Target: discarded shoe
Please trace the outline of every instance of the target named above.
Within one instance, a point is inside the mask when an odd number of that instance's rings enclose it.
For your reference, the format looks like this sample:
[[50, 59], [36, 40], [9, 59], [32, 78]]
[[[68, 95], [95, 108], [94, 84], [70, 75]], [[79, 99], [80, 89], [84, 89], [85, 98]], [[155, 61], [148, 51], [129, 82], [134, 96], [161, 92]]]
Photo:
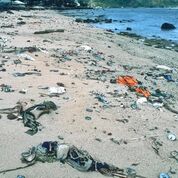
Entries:
[[104, 163], [94, 159], [87, 151], [81, 150], [74, 146], [71, 146], [67, 144], [61, 144], [55, 141], [56, 142], [48, 141], [47, 141], [40, 144], [35, 147], [33, 147], [28, 151], [21, 154], [22, 158], [22, 161], [28, 163], [40, 161], [41, 162], [49, 162], [60, 161], [60, 162], [69, 164], [72, 167], [80, 171], [85, 172], [95, 171], [99, 172], [104, 175], [109, 176], [114, 176], [122, 178], [132, 177], [135, 178], [139, 177], [140, 178], [146, 178], [135, 174], [137, 173], [135, 171], [135, 170], [130, 171], [130, 169], [129, 168], [125, 170], [112, 165], [108, 164], [104, 162]]
[[[29, 108], [24, 111], [21, 112], [22, 119], [25, 127], [29, 127], [30, 129], [25, 133], [32, 135], [36, 134], [38, 132], [38, 128], [40, 125], [40, 123], [36, 121], [40, 116], [46, 113], [50, 113], [51, 110], [56, 110], [57, 108], [57, 106], [51, 101], [46, 101], [41, 104], [35, 105]], [[40, 115], [36, 117], [32, 112], [34, 110], [38, 110], [43, 111], [39, 114]]]

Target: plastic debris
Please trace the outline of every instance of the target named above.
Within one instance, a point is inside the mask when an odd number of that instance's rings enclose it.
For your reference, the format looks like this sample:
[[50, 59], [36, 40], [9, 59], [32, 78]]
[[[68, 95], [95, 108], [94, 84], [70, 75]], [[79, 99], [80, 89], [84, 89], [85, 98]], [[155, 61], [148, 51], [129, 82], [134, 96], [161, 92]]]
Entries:
[[159, 176], [159, 178], [170, 178], [170, 176], [166, 173], [161, 173]]
[[164, 65], [158, 65], [157, 64], [156, 69], [166, 70], [167, 71], [172, 71], [172, 68], [169, 67]]
[[83, 45], [79, 47], [85, 51], [89, 52], [93, 49], [89, 46], [87, 45]]
[[135, 91], [138, 94], [147, 98], [152, 94], [145, 88], [147, 87], [140, 86], [138, 86], [142, 83], [138, 81], [135, 77], [131, 76], [120, 76], [115, 80], [111, 79], [110, 82], [111, 83], [117, 83], [123, 85], [128, 86], [131, 91]]
[[137, 87], [136, 89], [135, 87], [135, 92], [147, 98], [152, 94], [145, 88], [147, 87]]
[[178, 163], [178, 151], [174, 150], [176, 151], [172, 151], [170, 154], [172, 159], [173, 157]]
[[176, 174], [176, 169], [175, 169], [171, 167], [170, 166], [169, 172], [172, 174]]
[[85, 120], [91, 120], [93, 119], [89, 116], [87, 116], [86, 115]]
[[27, 75], [34, 75], [41, 76], [41, 73], [37, 72], [25, 72], [23, 73], [18, 72], [11, 74], [15, 77], [23, 77]]
[[175, 141], [176, 139], [176, 135], [171, 133], [169, 134], [168, 135], [168, 139], [172, 141]]
[[57, 95], [55, 94], [59, 95], [57, 94], [62, 94], [66, 92], [66, 89], [63, 87], [49, 87], [48, 92], [49, 95], [54, 95], [52, 94]]
[[24, 178], [26, 177], [22, 175], [18, 175], [17, 178]]
[[163, 77], [169, 82], [175, 82], [175, 80], [173, 80], [172, 76], [167, 74], [164, 74]]
[[137, 79], [136, 79], [132, 76], [119, 76], [116, 81], [117, 83], [131, 87], [138, 85], [138, 83]]
[[147, 98], [143, 97], [142, 97], [140, 98], [136, 101], [137, 106], [138, 105], [142, 105], [141, 104], [147, 103]]
[[25, 3], [21, 1], [17, 0], [15, 0], [14, 2], [13, 0], [13, 5], [25, 5]]
[[20, 54], [17, 56], [24, 58], [26, 60], [35, 61], [35, 59], [29, 55], [24, 53]]
[[135, 102], [130, 105], [133, 110], [134, 108], [134, 110], [138, 109], [138, 106], [136, 102]]
[[26, 94], [28, 90], [27, 89], [23, 89], [19, 91], [19, 93], [24, 94]]
[[14, 91], [10, 85], [8, 85], [2, 84], [1, 86], [0, 84], [1, 90], [2, 91], [7, 93], [10, 92], [14, 92]]
[[157, 109], [161, 108], [161, 106], [162, 108], [164, 104], [159, 102], [155, 102], [152, 104], [154, 108], [155, 107]]
[[103, 104], [107, 106], [109, 103], [109, 102], [104, 94], [102, 93], [92, 91], [91, 94], [96, 96], [94, 97], [99, 100], [98, 101], [103, 103]]

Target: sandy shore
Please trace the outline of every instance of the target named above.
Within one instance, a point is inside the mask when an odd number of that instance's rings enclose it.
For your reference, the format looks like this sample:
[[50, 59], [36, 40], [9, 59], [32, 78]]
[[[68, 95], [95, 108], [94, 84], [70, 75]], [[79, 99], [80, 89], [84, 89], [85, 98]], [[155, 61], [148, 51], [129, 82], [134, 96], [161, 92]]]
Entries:
[[[174, 104], [175, 109], [178, 109], [178, 92], [176, 82], [168, 82], [163, 79], [158, 79], [146, 76], [147, 71], [153, 73], [152, 68], [158, 65], [164, 65], [174, 68], [173, 77], [178, 80], [178, 75], [175, 70], [178, 69], [178, 53], [168, 50], [145, 46], [141, 40], [137, 40], [122, 36], [99, 29], [95, 29], [88, 25], [75, 23], [74, 19], [62, 16], [54, 11], [14, 11], [14, 15], [4, 12], [0, 13], [0, 26], [5, 26], [10, 25], [11, 27], [0, 28], [1, 46], [0, 62], [5, 64], [1, 67], [7, 70], [0, 72], [0, 85], [4, 84], [11, 85], [15, 92], [0, 92], [0, 109], [5, 108], [14, 107], [18, 101], [25, 102], [30, 106], [49, 100], [53, 101], [58, 106], [58, 110], [42, 116], [38, 121], [43, 125], [43, 129], [33, 136], [26, 134], [28, 128], [24, 127], [22, 121], [12, 120], [8, 120], [6, 114], [0, 114], [2, 116], [0, 120], [1, 129], [0, 144], [0, 170], [13, 168], [25, 165], [21, 163], [21, 153], [30, 147], [44, 141], [55, 140], [71, 144], [86, 150], [94, 157], [122, 168], [130, 167], [136, 170], [138, 174], [150, 178], [157, 178], [161, 172], [169, 172], [170, 168], [175, 171], [175, 174], [168, 173], [171, 178], [178, 178], [178, 164], [175, 159], [170, 158], [170, 153], [175, 150], [178, 150], [178, 142], [167, 139], [168, 130], [178, 136], [178, 115], [167, 110], [163, 107], [159, 109], [154, 108], [151, 104], [142, 104], [139, 109], [132, 109], [131, 104], [135, 102], [140, 97], [126, 88], [127, 95], [121, 94], [114, 97], [113, 94], [115, 90], [121, 90], [119, 84], [111, 84], [110, 79], [116, 78], [121, 75], [132, 75], [142, 82], [151, 91], [159, 89], [173, 95], [172, 103]], [[0, 174], [1, 178], [15, 178], [18, 174], [23, 175], [27, 178], [99, 178], [105, 177], [98, 173], [82, 173], [72, 168], [66, 164], [62, 164], [58, 163], [39, 163], [29, 168], [4, 174]], [[39, 88], [42, 87], [56, 87], [59, 82], [65, 84], [66, 92], [58, 97], [50, 97], [45, 95], [48, 91]], [[41, 50], [31, 53], [25, 52], [35, 59], [34, 61], [27, 60], [17, 55], [19, 48], [31, 47], [34, 46]], [[103, 107], [103, 103], [97, 100], [91, 91], [103, 93], [108, 101], [108, 107]], [[64, 32], [60, 32], [45, 34], [35, 34], [33, 32], [47, 29], [64, 29]], [[28, 75], [21, 77], [16, 77], [12, 74], [18, 72], [40, 72], [42, 76]], [[155, 153], [153, 147], [156, 139], [159, 149], [159, 155]], [[82, 48], [81, 45], [86, 45], [92, 48], [90, 52]], [[13, 64], [16, 59], [21, 59], [22, 64]], [[23, 89], [27, 90], [26, 94], [18, 93]], [[21, 21], [27, 22], [22, 25], [16, 23]], [[111, 141], [112, 138], [121, 144], [117, 144]], [[86, 120], [85, 116], [90, 116], [92, 120]], [[16, 52], [9, 52], [16, 47]], [[87, 108], [92, 109], [92, 112], [87, 112]], [[62, 141], [59, 136], [64, 138]]]

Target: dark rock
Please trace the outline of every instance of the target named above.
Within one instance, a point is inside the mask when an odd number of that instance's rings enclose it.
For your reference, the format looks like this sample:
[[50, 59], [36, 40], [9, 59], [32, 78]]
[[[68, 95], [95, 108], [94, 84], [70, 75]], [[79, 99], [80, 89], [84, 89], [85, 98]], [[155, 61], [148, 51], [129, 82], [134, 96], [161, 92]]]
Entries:
[[112, 19], [105, 19], [104, 22], [107, 23], [112, 23]]
[[164, 23], [161, 25], [161, 29], [164, 30], [172, 30], [177, 28], [173, 25], [174, 24], [169, 23]]
[[75, 22], [79, 23], [83, 23], [83, 19], [79, 18], [78, 18], [74, 20], [76, 21]]
[[56, 84], [61, 87], [65, 87], [66, 86], [62, 83], [59, 82], [57, 83]]
[[5, 11], [9, 14], [15, 14], [10, 10]]
[[125, 29], [128, 31], [132, 31], [132, 28], [128, 27]]
[[18, 18], [18, 20], [22, 21], [24, 19], [22, 18]]
[[101, 142], [102, 142], [102, 140], [98, 138], [95, 138], [96, 141]]
[[7, 70], [4, 68], [2, 69], [0, 69], [0, 72], [5, 72]]
[[23, 25], [27, 23], [24, 21], [20, 21], [16, 23], [19, 25]]
[[114, 33], [114, 31], [110, 29], [108, 29], [105, 31], [112, 33]]
[[7, 117], [9, 120], [13, 120], [17, 118], [17, 116], [12, 113], [10, 114], [8, 114]]
[[1, 28], [14, 28], [14, 25], [12, 24], [8, 25], [2, 25]]

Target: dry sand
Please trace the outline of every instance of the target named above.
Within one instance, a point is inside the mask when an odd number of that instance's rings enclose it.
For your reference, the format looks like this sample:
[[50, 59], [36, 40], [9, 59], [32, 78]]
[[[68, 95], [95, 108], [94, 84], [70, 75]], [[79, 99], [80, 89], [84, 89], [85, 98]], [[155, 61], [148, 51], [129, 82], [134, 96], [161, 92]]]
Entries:
[[[102, 30], [93, 28], [90, 25], [74, 23], [74, 19], [63, 16], [54, 11], [14, 11], [14, 15], [4, 12], [0, 14], [0, 26], [5, 25], [14, 25], [14, 28], [0, 28], [1, 39], [7, 39], [6, 45], [3, 49], [14, 49], [14, 47], [22, 47], [35, 46], [44, 50], [39, 52], [29, 53], [36, 61], [28, 61], [21, 58], [22, 64], [14, 64], [14, 60], [19, 58], [15, 52], [11, 53], [0, 52], [0, 61], [6, 60], [4, 67], [6, 71], [0, 73], [0, 84], [4, 84], [11, 85], [15, 91], [10, 93], [0, 92], [0, 108], [14, 107], [18, 101], [25, 101], [31, 106], [38, 103], [49, 100], [53, 101], [59, 107], [57, 111], [41, 117], [38, 121], [45, 127], [33, 136], [26, 134], [27, 128], [24, 127], [22, 121], [12, 120], [8, 120], [6, 114], [1, 114], [0, 124], [1, 128], [0, 145], [0, 170], [8, 169], [23, 166], [20, 159], [21, 153], [30, 147], [44, 141], [55, 140], [71, 144], [86, 150], [95, 157], [101, 160], [115, 165], [121, 168], [132, 167], [140, 174], [148, 178], [156, 178], [162, 172], [168, 172], [171, 168], [175, 169], [176, 174], [170, 174], [171, 178], [178, 178], [178, 164], [175, 159], [170, 158], [170, 152], [178, 149], [178, 141], [172, 141], [168, 140], [166, 130], [169, 130], [178, 136], [178, 131], [177, 126], [178, 120], [178, 116], [163, 108], [159, 110], [153, 107], [149, 104], [142, 105], [140, 110], [131, 109], [130, 105], [139, 98], [135, 94], [129, 91], [127, 96], [114, 97], [110, 94], [119, 87], [117, 84], [111, 84], [110, 79], [119, 75], [133, 75], [152, 91], [158, 88], [175, 96], [175, 102], [178, 99], [176, 83], [168, 83], [166, 80], [144, 79], [145, 76], [140, 73], [149, 72], [151, 68], [159, 64], [165, 65], [178, 69], [178, 62], [177, 53], [172, 51], [145, 46], [141, 40], [139, 41]], [[0, 174], [1, 178], [15, 178], [18, 174], [23, 175], [27, 178], [99, 178], [105, 177], [98, 173], [82, 173], [68, 166], [70, 165], [57, 163], [39, 163], [29, 168], [4, 174]], [[48, 92], [37, 87], [42, 86], [46, 87], [55, 86], [59, 82], [64, 83], [67, 92], [59, 97], [51, 98], [47, 96], [43, 97], [39, 94]], [[103, 74], [106, 81], [87, 79], [86, 71], [90, 69], [97, 70], [103, 70], [110, 69], [116, 71]], [[110, 107], [104, 108], [102, 103], [89, 93], [92, 91], [102, 92], [110, 103]], [[42, 77], [33, 75], [21, 77], [14, 77], [12, 74], [16, 72], [25, 72], [34, 71], [34, 69], [41, 70]], [[65, 29], [64, 33], [59, 32], [55, 33], [39, 35], [33, 35], [35, 31], [43, 30], [46, 29]], [[61, 62], [57, 56], [60, 56], [62, 51], [68, 52], [70, 50], [77, 53], [70, 56], [71, 61]], [[159, 150], [159, 155], [157, 155], [152, 147], [153, 142], [151, 138], [152, 136], [162, 143]], [[98, 61], [96, 66], [90, 65], [98, 60], [91, 54], [95, 52], [100, 52], [105, 60]], [[80, 45], [87, 45], [93, 48], [91, 53], [80, 49]], [[119, 140], [125, 140], [126, 142], [121, 141], [120, 145], [113, 143], [110, 139], [112, 138]], [[18, 18], [22, 18], [27, 23], [23, 25], [17, 25]], [[132, 70], [124, 70], [123, 65], [135, 66]], [[23, 89], [27, 89], [27, 94], [22, 94], [18, 92]], [[93, 120], [85, 120], [85, 116], [91, 116]], [[93, 112], [87, 112], [86, 108], [92, 108]], [[110, 66], [106, 63], [112, 60], [113, 64]], [[119, 122], [119, 120], [125, 119], [126, 123]], [[64, 137], [64, 140], [60, 140], [58, 136]], [[50, 72], [50, 70], [58, 70], [58, 72]], [[178, 79], [177, 72], [173, 76]], [[96, 138], [102, 139], [100, 143]], [[26, 15], [26, 17], [21, 17], [21, 15]]]

